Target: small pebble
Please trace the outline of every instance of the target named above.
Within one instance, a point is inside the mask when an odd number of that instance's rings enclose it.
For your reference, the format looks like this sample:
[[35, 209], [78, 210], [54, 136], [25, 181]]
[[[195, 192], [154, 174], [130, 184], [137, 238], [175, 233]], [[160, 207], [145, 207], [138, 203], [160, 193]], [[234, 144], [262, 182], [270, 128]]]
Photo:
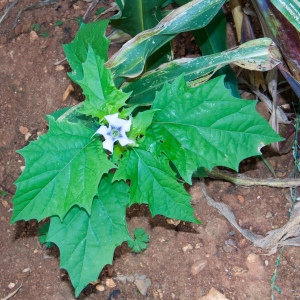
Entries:
[[238, 247], [241, 249], [246, 248], [244, 247], [248, 246], [248, 242], [247, 239], [244, 238], [242, 239], [238, 242]]
[[244, 204], [245, 200], [245, 199], [242, 195], [238, 195], [237, 197], [240, 203], [243, 204]]
[[30, 269], [30, 268], [27, 268], [22, 271], [24, 273], [32, 271]]
[[148, 287], [148, 285], [144, 280], [138, 279], [134, 282], [140, 293], [144, 296], [146, 296]]
[[2, 206], [5, 208], [9, 208], [10, 207], [8, 201], [4, 200], [2, 200]]
[[225, 295], [221, 293], [213, 287], [212, 287], [209, 292], [208, 294], [203, 297], [199, 298], [199, 300], [229, 300], [229, 299], [225, 297]]
[[243, 268], [238, 266], [234, 266], [232, 269], [232, 273], [237, 276], [238, 276], [246, 272], [247, 270]]
[[126, 283], [127, 277], [123, 275], [119, 275], [113, 279], [116, 279], [114, 280], [124, 283]]
[[62, 65], [57, 65], [55, 68], [56, 71], [63, 71], [64, 70], [64, 66]]
[[266, 218], [271, 218], [272, 217], [272, 213], [270, 212], [269, 211], [266, 215]]
[[25, 133], [24, 137], [25, 135], [25, 142], [26, 140], [27, 142], [32, 134], [30, 132], [26, 132], [28, 133]]
[[188, 244], [182, 247], [183, 252], [185, 252], [189, 250], [192, 250], [193, 248], [194, 247], [190, 244]]
[[199, 260], [197, 261], [192, 265], [190, 270], [191, 274], [195, 276], [196, 275], [204, 269], [207, 263], [207, 261], [205, 260]]
[[31, 31], [30, 34], [30, 43], [33, 43], [35, 41], [39, 39], [39, 38], [38, 34], [34, 31]]
[[15, 287], [15, 283], [11, 283], [13, 282], [9, 283], [8, 288], [11, 289]]
[[99, 285], [96, 285], [96, 289], [101, 292], [105, 291], [105, 287], [101, 284], [97, 284]]
[[267, 266], [269, 265], [269, 261], [267, 260], [264, 261], [266, 267]]
[[201, 243], [197, 243], [195, 246], [195, 249], [200, 249], [202, 245]]
[[19, 126], [19, 129], [20, 133], [25, 135], [29, 130], [28, 128], [23, 126]]
[[169, 219], [167, 218], [166, 220], [168, 224], [176, 226], [182, 221], [174, 219]]
[[105, 285], [109, 288], [113, 288], [117, 286], [116, 285], [113, 279], [111, 278], [107, 278], [105, 281]]

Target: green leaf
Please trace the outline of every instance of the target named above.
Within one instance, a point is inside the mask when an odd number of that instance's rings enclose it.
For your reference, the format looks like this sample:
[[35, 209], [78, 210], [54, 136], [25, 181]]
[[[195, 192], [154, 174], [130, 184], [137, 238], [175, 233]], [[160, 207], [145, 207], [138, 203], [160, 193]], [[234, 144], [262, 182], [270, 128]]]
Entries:
[[83, 73], [82, 64], [86, 61], [88, 50], [89, 45], [91, 45], [96, 55], [105, 61], [107, 60], [107, 55], [108, 51], [109, 41], [105, 36], [106, 28], [108, 24], [108, 20], [99, 20], [101, 21], [94, 22], [87, 24], [81, 24], [80, 28], [75, 37], [73, 41], [69, 44], [62, 45], [68, 61], [72, 69], [72, 74], [72, 80], [76, 81], [83, 79]]
[[155, 114], [152, 125], [146, 131], [146, 138], [147, 144], [162, 151], [174, 164], [184, 180], [191, 184], [191, 176], [200, 166], [210, 170], [216, 166], [224, 166], [237, 170], [239, 162], [245, 158], [261, 154], [260, 149], [267, 144], [282, 140], [271, 128], [267, 122], [255, 110], [256, 102], [234, 98], [224, 86], [224, 77], [215, 78], [195, 88], [189, 88], [182, 75], [171, 84], [167, 84], [158, 92], [151, 109], [161, 109]]
[[105, 8], [103, 7], [101, 7], [96, 10], [95, 15], [99, 15], [105, 11]]
[[126, 208], [129, 200], [128, 187], [124, 182], [119, 182], [111, 183], [111, 176], [104, 176], [101, 181], [99, 187], [98, 194], [93, 203], [90, 217], [86, 211], [75, 206], [68, 213], [62, 222], [57, 216], [51, 217], [51, 222], [47, 240], [53, 242], [59, 247], [60, 251], [61, 267], [67, 270], [70, 276], [72, 283], [76, 290], [76, 296], [78, 296], [82, 289], [92, 281], [96, 281], [101, 271], [106, 264], [112, 264], [113, 256], [115, 248], [123, 242], [131, 239], [126, 226]]
[[282, 292], [282, 291], [278, 286], [274, 284], [273, 286], [278, 293], [281, 294]]
[[57, 26], [61, 26], [63, 23], [63, 21], [59, 20], [53, 25]]
[[132, 106], [124, 108], [122, 110], [119, 114], [119, 118], [124, 119], [125, 119], [131, 115], [132, 115], [132, 112], [139, 106], [135, 105], [137, 106]]
[[194, 0], [175, 10], [161, 20], [157, 26], [150, 30], [147, 30], [137, 35], [129, 41], [114, 55], [110, 59], [105, 65], [112, 70], [114, 80], [118, 77], [125, 77], [134, 78], [140, 75], [143, 70], [148, 57], [160, 48], [178, 34], [186, 31], [198, 29], [208, 24], [213, 17], [219, 10], [226, 0], [204, 0], [202, 1]]
[[55, 120], [56, 120], [69, 110], [71, 107], [72, 109], [72, 106], [68, 106], [68, 107], [63, 108], [55, 111], [50, 114]]
[[49, 116], [49, 131], [46, 135], [40, 136], [38, 140], [31, 143], [19, 152], [25, 159], [26, 163], [25, 170], [16, 182], [17, 190], [13, 199], [14, 207], [12, 223], [22, 219], [26, 220], [33, 219], [41, 220], [47, 216], [57, 215], [62, 219], [70, 208], [76, 205], [85, 208], [88, 213], [90, 213], [93, 199], [97, 192], [99, 182], [103, 174], [108, 172], [114, 165], [108, 160], [106, 155], [103, 150], [102, 144], [99, 139], [95, 137], [91, 139], [94, 132], [79, 123], [75, 124], [64, 121], [59, 122], [55, 121], [53, 117]]
[[33, 30], [37, 32], [40, 31], [41, 27], [39, 24], [32, 24], [31, 28], [31, 32]]
[[[226, 19], [222, 9], [215, 15], [215, 16], [209, 24], [202, 28], [194, 31], [193, 32], [194, 37], [200, 48], [202, 56], [204, 56], [221, 52], [227, 50], [227, 43], [226, 39], [227, 35]], [[233, 96], [240, 98], [240, 94], [238, 88], [238, 84], [234, 73], [230, 66], [225, 66], [218, 70], [217, 70], [213, 77], [217, 77], [222, 75], [226, 75], [225, 80], [225, 87], [230, 88]]]
[[277, 9], [280, 13], [284, 15], [287, 20], [300, 32], [300, 4], [298, 0], [290, 0], [286, 1], [280, 0], [271, 0], [271, 2]]
[[[115, 16], [111, 17], [111, 24], [115, 27], [123, 31], [132, 36], [136, 35], [143, 31], [150, 29], [156, 26], [161, 19], [163, 18], [161, 9], [164, 4], [165, 0], [125, 0], [120, 7], [120, 13]], [[160, 65], [173, 59], [173, 54], [171, 42], [169, 42], [161, 47], [161, 48], [151, 55], [147, 60], [145, 67], [146, 70], [154, 69]]]
[[0, 189], [0, 195], [4, 197], [8, 194], [4, 191]]
[[135, 239], [131, 239], [127, 241], [128, 246], [135, 252], [137, 253], [147, 249], [149, 240], [149, 236], [146, 231], [142, 228], [138, 228], [134, 230], [134, 235]]
[[204, 178], [208, 177], [207, 173], [203, 167], [201, 167], [197, 168], [197, 170], [193, 173], [193, 177]]
[[130, 179], [130, 205], [136, 203], [143, 204], [141, 203], [149, 204], [149, 206], [152, 216], [159, 214], [171, 218], [199, 223], [199, 221], [193, 216], [193, 209], [190, 203], [190, 196], [185, 190], [182, 184], [179, 183], [176, 179], [175, 174], [170, 167], [168, 160], [162, 157], [156, 158], [149, 152], [141, 149], [134, 148], [128, 151], [120, 162], [114, 177], [114, 180], [123, 180]]
[[[82, 64], [83, 76], [82, 80], [77, 80], [77, 83], [81, 86], [86, 97], [86, 101], [84, 102], [83, 107], [79, 112], [99, 118], [100, 120], [107, 115], [117, 113], [121, 107], [123, 107], [130, 94], [124, 93], [120, 90], [116, 89], [113, 82], [110, 71], [105, 68], [104, 62], [100, 57], [96, 55], [92, 47], [89, 44], [86, 61]], [[71, 74], [71, 79], [74, 79]]]
[[38, 31], [36, 32], [40, 31], [41, 27], [39, 24], [36, 24], [35, 27], [35, 31]]
[[134, 139], [137, 137], [141, 135], [145, 135], [146, 131], [147, 128], [151, 125], [153, 118], [154, 115], [156, 111], [151, 109], [141, 112], [140, 112], [133, 118], [132, 119], [132, 123], [130, 133], [129, 131], [128, 136], [130, 139]]
[[156, 26], [158, 22], [162, 19], [161, 9], [163, 4], [164, 4], [165, 0], [151, 0], [153, 1], [145, 0], [125, 0], [124, 5], [121, 5], [120, 10], [120, 14], [111, 19], [111, 23], [114, 27], [118, 28], [132, 36], [134, 36], [143, 31], [152, 28]]
[[40, 243], [45, 245], [46, 248], [52, 248], [54, 244], [51, 242], [47, 242], [47, 236], [49, 228], [50, 223], [46, 222], [48, 223], [43, 224], [39, 229], [38, 234], [38, 238]]

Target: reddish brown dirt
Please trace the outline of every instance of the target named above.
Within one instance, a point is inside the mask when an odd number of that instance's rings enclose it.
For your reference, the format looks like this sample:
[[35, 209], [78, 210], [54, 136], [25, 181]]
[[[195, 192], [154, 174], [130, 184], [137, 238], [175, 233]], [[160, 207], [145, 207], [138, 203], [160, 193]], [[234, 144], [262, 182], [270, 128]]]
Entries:
[[[84, 1], [59, 1], [55, 4], [34, 10], [24, 11], [21, 15], [15, 29], [11, 29], [18, 11], [35, 1], [25, 0], [19, 2], [9, 13], [8, 17], [0, 26], [0, 137], [0, 184], [9, 192], [6, 197], [1, 196], [0, 215], [1, 215], [0, 244], [1, 257], [0, 266], [0, 295], [2, 299], [13, 291], [22, 283], [22, 287], [12, 299], [74, 299], [74, 292], [67, 275], [65, 271], [59, 269], [59, 253], [58, 249], [46, 250], [40, 245], [37, 238], [37, 225], [35, 221], [10, 224], [12, 204], [11, 199], [15, 189], [14, 182], [20, 174], [24, 161], [15, 151], [25, 146], [38, 135], [46, 132], [45, 114], [66, 106], [75, 104], [83, 97], [77, 91], [63, 102], [62, 95], [71, 82], [68, 78], [66, 62], [58, 68], [53, 63], [64, 58], [62, 44], [70, 42], [78, 29], [77, 22], [71, 19], [83, 15], [89, 5]], [[177, 226], [168, 224], [163, 217], [151, 218], [147, 207], [134, 206], [128, 213], [129, 228], [144, 227], [150, 236], [151, 241], [147, 250], [139, 254], [132, 254], [125, 244], [117, 249], [113, 267], [107, 267], [101, 274], [99, 281], [104, 287], [104, 292], [97, 291], [93, 285], [89, 285], [81, 294], [79, 299], [166, 299], [197, 300], [207, 294], [212, 286], [231, 300], [262, 300], [271, 299], [271, 281], [278, 253], [270, 256], [260, 249], [254, 247], [241, 235], [216, 211], [207, 205], [200, 188], [199, 182], [195, 180], [193, 186], [189, 189], [196, 215], [203, 223], [199, 225], [181, 223]], [[229, 183], [209, 179], [206, 183], [208, 192], [215, 200], [224, 202], [231, 208], [241, 226], [263, 235], [270, 230], [281, 226], [288, 221], [288, 210], [291, 206], [289, 189], [261, 188], [242, 188]], [[275, 299], [300, 299], [299, 247], [285, 247], [278, 272], [276, 284], [282, 289], [282, 295], [275, 293]], [[291, 152], [284, 156], [272, 156], [268, 158], [278, 177], [287, 177], [292, 169], [293, 165]], [[250, 159], [243, 162], [241, 169], [248, 175], [259, 178], [272, 177], [266, 165], [257, 159]], [[144, 275], [152, 281], [146, 296], [142, 296], [132, 281], [123, 283], [115, 279], [117, 275], [135, 276], [135, 274]], [[37, 40], [30, 40], [30, 29], [32, 24], [40, 24], [41, 28]], [[11, 1], [0, 0], [0, 12], [4, 10]], [[105, 282], [107, 278], [112, 278], [117, 286], [109, 288]], [[196, 264], [205, 266], [198, 274], [192, 273]], [[53, 25], [57, 20], [69, 19], [59, 28]], [[48, 37], [41, 37], [41, 32], [48, 32]], [[31, 134], [28, 140], [24, 140], [27, 132]]]

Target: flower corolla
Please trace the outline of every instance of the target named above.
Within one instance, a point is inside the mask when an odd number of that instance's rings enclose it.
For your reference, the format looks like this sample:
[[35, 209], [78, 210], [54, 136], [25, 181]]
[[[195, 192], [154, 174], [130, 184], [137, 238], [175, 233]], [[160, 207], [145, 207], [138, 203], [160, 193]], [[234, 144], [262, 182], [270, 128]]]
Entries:
[[130, 130], [131, 124], [131, 119], [127, 120], [121, 119], [118, 118], [118, 113], [114, 114], [105, 116], [105, 118], [108, 122], [109, 123], [109, 127], [107, 127], [103, 125], [94, 133], [97, 134], [101, 134], [106, 139], [103, 143], [103, 147], [111, 152], [113, 152], [113, 146], [116, 141], [120, 141], [118, 142], [123, 146], [134, 143], [134, 141], [127, 138], [126, 133]]

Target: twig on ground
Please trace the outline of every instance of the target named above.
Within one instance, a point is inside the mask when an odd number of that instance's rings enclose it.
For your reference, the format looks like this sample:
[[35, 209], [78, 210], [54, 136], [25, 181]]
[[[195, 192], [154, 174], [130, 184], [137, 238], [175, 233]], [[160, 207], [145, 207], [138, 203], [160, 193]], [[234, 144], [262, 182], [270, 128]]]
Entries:
[[265, 186], [283, 188], [300, 186], [300, 179], [293, 178], [279, 179], [272, 179], [274, 178], [266, 179], [259, 179], [248, 177], [244, 175], [232, 173], [227, 171], [222, 171], [217, 168], [215, 168], [211, 171], [206, 171], [209, 177], [217, 179], [222, 179], [228, 181], [237, 185], [248, 186]]
[[4, 298], [1, 298], [1, 300], [7, 300], [12, 297], [19, 291], [22, 286], [23, 282], [23, 279], [19, 287], [14, 291], [8, 295]]
[[47, 5], [51, 5], [55, 3], [57, 3], [58, 0], [44, 0], [46, 1], [38, 2], [34, 3], [34, 4], [24, 8], [19, 11], [12, 27], [13, 28], [15, 28], [17, 26], [18, 20], [22, 12], [24, 11], [37, 9]]
[[0, 25], [2, 22], [6, 17], [9, 12], [15, 5], [16, 3], [17, 5], [18, 0], [14, 0], [5, 10], [4, 13], [0, 18]]
[[53, 64], [55, 65], [58, 65], [67, 60], [66, 56], [65, 58], [59, 61], [57, 61]]
[[5, 187], [0, 183], [0, 187], [6, 192], [12, 195], [13, 195], [15, 194], [11, 191], [9, 191], [11, 190]]

